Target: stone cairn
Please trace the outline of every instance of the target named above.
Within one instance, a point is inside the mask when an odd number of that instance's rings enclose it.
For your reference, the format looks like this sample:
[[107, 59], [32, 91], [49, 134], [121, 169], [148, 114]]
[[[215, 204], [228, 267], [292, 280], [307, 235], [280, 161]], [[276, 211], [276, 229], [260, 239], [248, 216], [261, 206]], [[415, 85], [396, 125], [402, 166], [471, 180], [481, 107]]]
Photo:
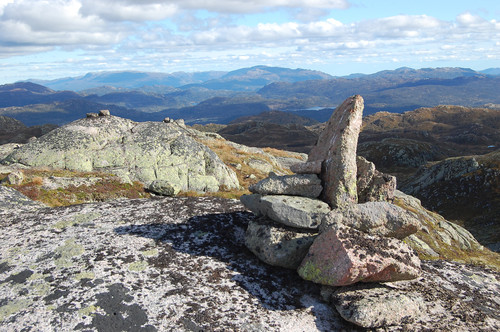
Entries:
[[294, 175], [278, 176], [272, 173], [269, 177], [250, 187], [252, 194], [241, 197], [242, 204], [260, 218], [250, 222], [245, 237], [245, 245], [260, 259], [268, 264], [297, 270], [302, 278], [326, 286], [346, 286], [361, 282], [386, 282], [415, 279], [420, 274], [420, 260], [413, 250], [401, 240], [418, 231], [421, 224], [415, 214], [391, 203], [396, 187], [396, 178], [377, 171], [374, 164], [355, 154], [362, 122], [363, 98], [357, 95], [347, 99], [335, 110], [308, 157], [308, 162], [291, 166]]

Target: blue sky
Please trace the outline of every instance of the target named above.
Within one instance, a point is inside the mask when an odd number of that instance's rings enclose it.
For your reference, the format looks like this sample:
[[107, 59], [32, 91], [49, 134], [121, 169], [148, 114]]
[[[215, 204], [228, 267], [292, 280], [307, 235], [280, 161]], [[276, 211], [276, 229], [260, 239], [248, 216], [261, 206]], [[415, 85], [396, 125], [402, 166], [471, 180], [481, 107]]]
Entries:
[[398, 0], [177, 0], [164, 1], [156, 0], [0, 0], [0, 84], [31, 78], [46, 79], [83, 75], [88, 72], [130, 70], [158, 72], [228, 70], [257, 65], [264, 65], [321, 70], [333, 75], [346, 75], [352, 73], [369, 73], [406, 66], [414, 68], [435, 67], [467, 67], [478, 70], [500, 66], [500, 0], [433, 0], [406, 1]]

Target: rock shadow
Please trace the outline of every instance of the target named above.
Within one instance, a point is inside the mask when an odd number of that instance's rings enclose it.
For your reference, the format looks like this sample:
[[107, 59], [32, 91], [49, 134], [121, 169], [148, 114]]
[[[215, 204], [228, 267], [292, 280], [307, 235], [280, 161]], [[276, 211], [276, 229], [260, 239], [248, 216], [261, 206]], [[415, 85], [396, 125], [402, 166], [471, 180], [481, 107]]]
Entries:
[[[175, 252], [187, 253], [192, 256], [204, 256], [213, 258], [224, 263], [229, 272], [230, 279], [234, 281], [243, 289], [257, 299], [263, 308], [278, 311], [310, 308], [315, 315], [317, 328], [321, 331], [331, 330], [332, 326], [346, 325], [338, 314], [319, 299], [320, 287], [299, 277], [296, 271], [268, 265], [262, 262], [252, 253], [247, 249], [244, 243], [244, 235], [249, 221], [256, 217], [251, 213], [242, 211], [237, 212], [210, 214], [193, 216], [184, 223], [162, 223], [129, 225], [115, 228], [116, 233], [122, 235], [134, 235], [154, 239], [160, 251], [159, 255], [148, 260], [149, 264], [168, 273], [181, 284], [186, 281], [184, 277], [167, 268], [173, 264], [183, 264], [182, 267], [197, 274], [199, 266], [193, 261], [188, 260], [172, 262]], [[225, 274], [215, 269], [213, 278], [215, 283]], [[331, 311], [332, 314], [325, 315], [325, 311]]]

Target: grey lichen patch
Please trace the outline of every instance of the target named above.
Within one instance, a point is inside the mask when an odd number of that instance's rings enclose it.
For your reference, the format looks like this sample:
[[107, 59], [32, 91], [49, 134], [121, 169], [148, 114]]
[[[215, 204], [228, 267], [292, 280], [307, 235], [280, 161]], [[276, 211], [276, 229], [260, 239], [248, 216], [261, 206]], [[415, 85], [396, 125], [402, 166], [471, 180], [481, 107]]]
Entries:
[[137, 262], [130, 263], [128, 266], [128, 270], [134, 272], [140, 272], [146, 269], [148, 265], [149, 264], [145, 261], [135, 261]]
[[72, 258], [80, 255], [84, 253], [84, 247], [77, 243], [75, 239], [67, 239], [64, 244], [55, 249], [56, 254], [58, 254], [59, 258], [55, 260], [55, 264], [59, 267], [70, 267], [73, 265]]
[[72, 219], [64, 219], [54, 224], [52, 227], [56, 229], [60, 229], [61, 230], [78, 224], [82, 224], [89, 223], [101, 216], [101, 214], [100, 213], [92, 212], [94, 213], [80, 214], [74, 215]]

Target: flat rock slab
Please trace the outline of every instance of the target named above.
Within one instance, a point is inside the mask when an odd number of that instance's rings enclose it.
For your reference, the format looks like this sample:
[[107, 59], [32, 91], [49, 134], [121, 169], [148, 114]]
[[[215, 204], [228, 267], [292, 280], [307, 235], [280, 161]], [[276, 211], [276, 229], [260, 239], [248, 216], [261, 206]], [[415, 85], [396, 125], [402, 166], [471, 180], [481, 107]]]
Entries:
[[338, 226], [326, 230], [317, 237], [298, 270], [299, 275], [306, 280], [329, 286], [342, 286], [349, 285], [359, 282], [373, 282], [407, 280], [417, 278], [420, 273], [420, 261], [412, 249], [402, 242], [396, 239], [369, 235], [346, 226]]
[[264, 195], [283, 195], [300, 196], [312, 198], [318, 198], [323, 188], [321, 184], [321, 181], [317, 175], [313, 174], [300, 174], [297, 175], [272, 176], [264, 179], [250, 186], [249, 190], [253, 193]]
[[259, 219], [249, 223], [245, 236], [245, 244], [259, 259], [268, 264], [291, 269], [296, 270], [306, 255], [315, 238], [317, 233], [301, 231], [291, 228], [286, 228], [278, 225], [269, 220]]
[[343, 318], [355, 324], [365, 328], [373, 328], [391, 326], [396, 326], [411, 323], [426, 315], [425, 309], [424, 300], [419, 293], [403, 291], [378, 284], [373, 285], [361, 284], [351, 286], [343, 287], [334, 292], [331, 298], [332, 303]]
[[[166, 198], [159, 199], [125, 200], [28, 211], [1, 208], [0, 243], [0, 330], [5, 331], [116, 331], [196, 331], [207, 330], [230, 331], [354, 331], [357, 327], [341, 318], [334, 308], [321, 300], [319, 286], [305, 281], [287, 269], [270, 266], [257, 259], [244, 245], [244, 234], [249, 222], [255, 218], [238, 201], [213, 198]], [[413, 322], [403, 322], [400, 326], [386, 326], [383, 331], [496, 331], [500, 330], [500, 274], [482, 267], [441, 261], [422, 261], [422, 277], [408, 282], [391, 283], [390, 287], [406, 292], [415, 292], [425, 300], [426, 314]], [[0, 201], [8, 199], [0, 193]]]
[[393, 237], [398, 239], [402, 239], [410, 235], [415, 233], [422, 228], [421, 222], [415, 214], [396, 205], [386, 202], [369, 202], [361, 204], [354, 204], [341, 209], [334, 209], [323, 218], [320, 230], [327, 229], [336, 225], [344, 225], [352, 227], [369, 234], [388, 237]]
[[347, 325], [331, 306], [321, 301], [318, 287], [303, 280], [290, 270], [267, 265], [258, 260], [244, 245], [244, 236], [248, 222], [254, 218], [238, 201], [212, 198], [167, 198], [126, 200], [20, 212], [13, 211], [3, 214], [0, 232], [0, 331], [104, 331], [108, 332], [129, 331], [314, 331], [337, 330]]
[[333, 207], [339, 207], [348, 204], [357, 203], [357, 174], [356, 153], [358, 138], [361, 127], [364, 102], [361, 96], [357, 95], [348, 98], [335, 110], [327, 123], [326, 127], [321, 133], [316, 144], [311, 150], [308, 157], [308, 162], [318, 161], [322, 161], [321, 178], [323, 182], [324, 189], [322, 195], [323, 200]]
[[330, 210], [329, 206], [321, 200], [297, 196], [275, 195], [265, 195], [254, 194], [250, 195], [245, 195], [240, 198], [241, 202], [250, 210], [259, 216], [264, 216], [283, 225], [292, 227], [310, 229], [318, 229], [322, 219]]

